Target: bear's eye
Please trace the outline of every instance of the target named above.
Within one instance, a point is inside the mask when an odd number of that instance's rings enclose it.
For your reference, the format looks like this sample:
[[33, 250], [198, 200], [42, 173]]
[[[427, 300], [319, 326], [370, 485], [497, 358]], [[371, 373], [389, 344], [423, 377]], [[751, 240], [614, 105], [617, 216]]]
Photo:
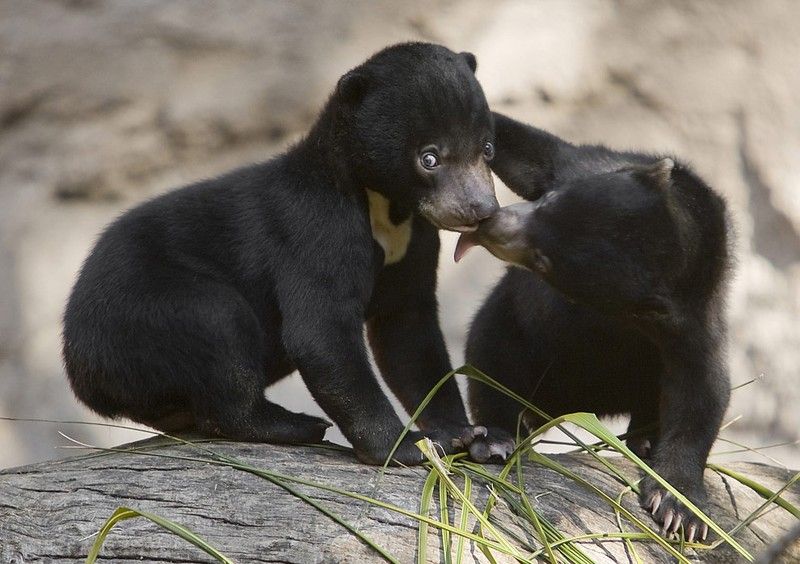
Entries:
[[495, 155], [495, 148], [492, 142], [486, 142], [483, 147], [483, 155], [487, 161], [492, 160]]
[[429, 151], [424, 153], [420, 157], [420, 162], [423, 167], [428, 170], [432, 170], [440, 165], [439, 158], [435, 153]]

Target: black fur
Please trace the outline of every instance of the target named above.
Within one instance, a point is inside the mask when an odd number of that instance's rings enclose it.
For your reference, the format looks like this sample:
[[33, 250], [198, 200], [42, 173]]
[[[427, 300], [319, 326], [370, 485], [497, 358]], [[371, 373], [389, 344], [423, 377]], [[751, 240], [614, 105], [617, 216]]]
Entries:
[[[575, 146], [546, 133], [495, 113], [497, 152], [492, 168], [510, 188], [529, 201], [502, 209], [483, 223], [476, 234], [463, 235], [459, 246], [480, 243], [499, 257], [536, 272], [511, 267], [477, 314], [469, 335], [466, 358], [472, 364], [524, 396], [552, 417], [583, 410], [603, 415], [631, 414], [628, 444], [640, 455], [651, 456], [654, 469], [702, 508], [706, 500], [702, 474], [730, 396], [724, 348], [726, 331], [723, 296], [729, 263], [728, 222], [724, 201], [687, 167], [669, 158], [613, 151], [601, 146]], [[661, 502], [654, 515], [668, 533], [677, 530], [681, 523], [690, 538], [705, 535], [705, 526], [649, 477], [642, 483], [642, 504], [650, 509]], [[475, 422], [515, 430], [520, 409], [510, 399], [482, 385], [470, 381], [469, 402]], [[544, 422], [529, 416], [527, 426], [535, 428]]]
[[[240, 440], [283, 443], [320, 441], [330, 423], [321, 419], [288, 411], [264, 399], [264, 388], [297, 369], [317, 402], [342, 430], [364, 462], [382, 463], [403, 428], [370, 368], [363, 333], [364, 322], [383, 376], [408, 411], [416, 407], [435, 382], [451, 368], [437, 318], [436, 281], [439, 241], [435, 224], [449, 229], [472, 225], [497, 208], [483, 146], [493, 140], [492, 117], [473, 71], [474, 58], [435, 45], [416, 43], [388, 47], [343, 77], [306, 139], [275, 159], [168, 193], [126, 212], [105, 231], [85, 263], [68, 302], [64, 320], [64, 357], [71, 386], [79, 399], [105, 417], [123, 416], [167, 432], [195, 429], [206, 434]], [[450, 451], [465, 446], [485, 429], [470, 427], [455, 382], [449, 382], [419, 419], [420, 428]], [[391, 220], [397, 225], [411, 218], [412, 234], [404, 259], [384, 267], [384, 252], [371, 236], [367, 187], [389, 199]], [[421, 434], [412, 432], [394, 456], [405, 465], [422, 461], [413, 443]], [[430, 172], [420, 166], [420, 152], [432, 148], [441, 156], [441, 166]]]

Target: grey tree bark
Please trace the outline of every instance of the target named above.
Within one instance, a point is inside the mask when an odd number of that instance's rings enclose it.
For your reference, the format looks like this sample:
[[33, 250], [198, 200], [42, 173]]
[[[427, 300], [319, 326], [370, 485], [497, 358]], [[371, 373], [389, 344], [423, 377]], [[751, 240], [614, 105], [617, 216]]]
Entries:
[[[126, 506], [157, 514], [191, 529], [235, 562], [354, 563], [383, 561], [381, 556], [337, 522], [283, 488], [253, 474], [223, 465], [171, 457], [208, 458], [193, 448], [151, 440], [133, 444], [138, 452], [94, 454], [0, 471], [0, 562], [78, 562], [84, 560], [99, 528], [117, 507]], [[263, 469], [367, 495], [417, 513], [426, 472], [424, 468], [389, 468], [382, 478], [379, 469], [359, 464], [350, 453], [333, 448], [291, 447], [238, 443], [209, 443], [207, 448]], [[523, 468], [527, 492], [539, 512], [565, 535], [619, 531], [614, 512], [598, 495], [540, 465], [526, 461]], [[402, 563], [416, 561], [418, 522], [401, 514], [331, 492], [296, 483], [291, 485], [359, 529]], [[143, 518], [120, 522], [109, 535], [101, 553], [104, 562], [207, 562], [213, 560], [201, 550]], [[752, 490], [709, 469], [705, 477], [711, 500], [710, 515], [728, 531], [765, 501]], [[785, 510], [773, 505], [758, 519], [735, 534], [735, 538], [755, 556], [764, 553], [768, 546], [794, 527], [798, 520]], [[625, 487], [594, 459], [585, 455], [553, 455], [554, 459], [616, 498]], [[523, 554], [531, 554], [525, 544], [540, 546], [531, 531], [504, 501], [492, 511], [493, 522], [516, 539]], [[794, 472], [761, 464], [737, 463], [726, 466], [777, 491], [790, 480]], [[622, 542], [613, 538], [582, 542], [579, 547], [596, 562], [635, 562]], [[742, 559], [726, 545], [711, 551], [685, 552], [692, 561], [737, 562]], [[636, 552], [644, 562], [669, 562], [673, 559], [654, 543], [636, 543]], [[428, 536], [428, 561], [444, 561], [438, 530], [432, 527]], [[473, 481], [473, 502], [482, 509], [490, 494], [485, 482]], [[650, 525], [654, 525], [631, 493], [623, 497], [623, 505]], [[487, 562], [477, 545], [466, 542], [463, 562]], [[782, 494], [788, 502], [800, 506], [800, 487], [796, 484]], [[638, 470], [617, 458], [613, 462], [634, 478]], [[800, 557], [796, 541], [784, 554], [788, 562]], [[451, 501], [449, 509], [451, 523], [460, 519], [460, 506]], [[438, 495], [434, 495], [430, 516], [439, 518]], [[494, 552], [497, 562], [512, 562], [512, 558]], [[637, 530], [623, 519], [624, 530]]]

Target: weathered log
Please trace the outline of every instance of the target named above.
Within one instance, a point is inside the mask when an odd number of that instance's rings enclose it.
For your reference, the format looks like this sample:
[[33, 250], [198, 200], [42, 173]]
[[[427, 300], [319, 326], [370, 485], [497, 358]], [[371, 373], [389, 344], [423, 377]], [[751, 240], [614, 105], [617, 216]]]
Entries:
[[[383, 558], [337, 522], [279, 486], [243, 470], [203, 462], [116, 452], [43, 463], [0, 471], [0, 562], [74, 562], [84, 560], [100, 526], [119, 505], [157, 514], [188, 527], [235, 562], [380, 562]], [[417, 513], [426, 472], [424, 468], [389, 468], [381, 478], [379, 469], [359, 464], [350, 453], [333, 449], [236, 443], [210, 443], [208, 448], [261, 468], [371, 496]], [[566, 536], [619, 530], [614, 512], [598, 495], [555, 472], [527, 461], [523, 470], [528, 493], [537, 510]], [[292, 485], [365, 533], [400, 562], [414, 562], [417, 557], [417, 520], [315, 487]], [[109, 535], [100, 556], [106, 561], [205, 562], [213, 560], [200, 550], [143, 518], [121, 522]], [[764, 502], [753, 490], [710, 470], [705, 475], [711, 498], [710, 514], [727, 531]], [[798, 522], [788, 511], [773, 505], [758, 519], [735, 534], [735, 539], [756, 556]], [[555, 459], [615, 498], [626, 488], [596, 461], [587, 455], [554, 455]], [[501, 501], [492, 512], [493, 521], [511, 534], [523, 554], [530, 554], [524, 543], [541, 546], [510, 506]], [[618, 538], [580, 542], [580, 548], [597, 562], [632, 562], [632, 557]], [[777, 491], [786, 483], [794, 472], [761, 464], [738, 463], [727, 466]], [[689, 559], [704, 561], [742, 561], [729, 547], [722, 545], [712, 551], [685, 551]], [[158, 446], [152, 440], [134, 444], [158, 455], [205, 457], [189, 446]], [[674, 560], [653, 542], [636, 542], [636, 552], [644, 562], [668, 562]], [[427, 552], [429, 561], [443, 561], [438, 530], [430, 527]], [[490, 489], [478, 480], [473, 482], [473, 500], [480, 509], [486, 504]], [[649, 515], [640, 509], [633, 493], [623, 497], [623, 505], [651, 526]], [[464, 562], [486, 562], [486, 558], [473, 542], [465, 543]], [[784, 500], [800, 505], [800, 487], [796, 484], [783, 493]], [[637, 477], [636, 468], [620, 459], [613, 459], [630, 477]], [[460, 518], [460, 504], [450, 503], [450, 523]], [[501, 553], [493, 553], [499, 563], [514, 561]], [[438, 519], [437, 494], [430, 513]], [[632, 524], [622, 519], [625, 530], [636, 531]], [[498, 467], [485, 467], [496, 474]]]

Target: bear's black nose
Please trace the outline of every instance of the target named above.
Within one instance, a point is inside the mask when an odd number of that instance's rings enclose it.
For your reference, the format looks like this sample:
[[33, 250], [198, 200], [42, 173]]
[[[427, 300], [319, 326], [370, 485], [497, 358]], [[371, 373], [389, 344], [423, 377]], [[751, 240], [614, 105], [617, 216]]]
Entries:
[[476, 223], [493, 215], [499, 208], [499, 203], [495, 197], [494, 197], [473, 201], [470, 206], [470, 210], [474, 216]]

